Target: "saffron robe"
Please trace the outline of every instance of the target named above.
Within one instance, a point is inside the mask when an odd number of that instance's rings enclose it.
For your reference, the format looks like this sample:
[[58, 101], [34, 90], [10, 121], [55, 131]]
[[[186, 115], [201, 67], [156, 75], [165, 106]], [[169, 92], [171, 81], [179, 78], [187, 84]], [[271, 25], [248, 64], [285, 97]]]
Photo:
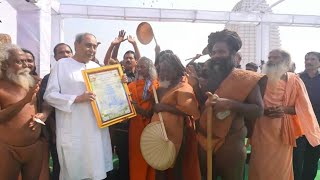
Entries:
[[[140, 147], [140, 141], [143, 130], [150, 122], [152, 118], [147, 118], [137, 114], [138, 115], [130, 120], [129, 131], [129, 160], [130, 180], [155, 180], [155, 171], [152, 167], [147, 164], [142, 155]], [[153, 102], [153, 96], [152, 85], [156, 88], [158, 87], [158, 82], [154, 80], [148, 90], [148, 99], [143, 100], [143, 95], [145, 84], [145, 80], [138, 80], [131, 82], [128, 86], [129, 90], [131, 94], [132, 100], [136, 102], [142, 109], [147, 111], [151, 110]]]
[[[260, 86], [261, 94], [264, 94], [265, 86], [267, 78], [263, 75], [254, 72], [238, 69], [234, 69], [223, 81], [220, 85], [218, 89], [214, 93], [218, 95], [219, 97], [234, 100], [241, 102], [245, 101], [247, 97], [257, 84]], [[213, 152], [217, 152], [220, 147], [224, 144], [225, 139], [228, 134], [234, 118], [239, 115], [233, 112], [229, 116], [222, 120], [217, 119], [215, 114], [213, 112], [212, 122], [213, 120], [212, 136], [213, 134], [212, 140]], [[207, 112], [208, 108], [205, 108], [201, 115], [200, 124], [200, 132], [197, 136], [199, 143], [203, 149], [207, 150], [207, 142], [206, 138], [207, 128]], [[247, 126], [253, 127], [254, 122], [248, 122]], [[244, 127], [241, 125], [238, 130]], [[242, 116], [238, 118], [243, 118]]]
[[295, 107], [296, 115], [290, 115], [286, 114], [283, 118], [272, 118], [264, 116], [257, 120], [251, 141], [252, 148], [249, 166], [249, 180], [267, 180], [271, 179], [282, 180], [293, 180], [292, 156], [295, 139], [304, 134], [312, 145], [315, 146], [320, 144], [320, 130], [314, 113], [305, 87], [301, 79], [293, 73], [287, 73], [287, 81], [280, 80], [276, 86], [267, 85], [267, 89], [264, 98], [264, 104], [265, 108], [278, 106]]
[[[194, 120], [199, 119], [200, 113], [198, 108], [198, 104], [192, 87], [188, 84], [186, 78], [183, 78], [180, 83], [173, 88], [166, 92], [160, 100], [160, 104], [161, 103], [169, 105], [174, 106], [181, 111], [193, 118], [188, 118], [183, 116], [174, 114], [167, 112], [161, 112], [162, 114], [166, 130], [169, 139], [173, 142], [175, 146], [177, 155], [181, 157], [182, 161], [182, 177], [175, 177], [172, 167], [166, 171], [169, 180], [173, 180], [181, 178], [185, 180], [200, 180], [201, 178], [200, 171], [197, 148], [197, 144], [196, 135], [194, 129]], [[155, 113], [152, 118], [151, 122], [159, 121], [159, 117], [157, 113]], [[181, 149], [182, 142], [184, 147]]]

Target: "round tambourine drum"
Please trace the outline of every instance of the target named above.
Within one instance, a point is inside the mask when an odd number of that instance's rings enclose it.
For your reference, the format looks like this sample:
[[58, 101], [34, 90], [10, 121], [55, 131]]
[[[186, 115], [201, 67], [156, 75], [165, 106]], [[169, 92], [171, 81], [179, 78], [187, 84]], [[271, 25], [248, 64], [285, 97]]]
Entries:
[[146, 45], [150, 43], [154, 37], [154, 34], [152, 28], [150, 24], [146, 22], [143, 22], [139, 24], [137, 28], [136, 33], [138, 39], [142, 44]]
[[166, 140], [164, 136], [160, 121], [156, 121], [149, 124], [145, 127], [142, 133], [140, 142], [140, 146], [143, 157], [150, 166], [157, 170], [161, 170], [162, 171], [167, 169], [173, 166], [175, 161], [176, 156], [176, 152], [174, 144], [170, 140]]

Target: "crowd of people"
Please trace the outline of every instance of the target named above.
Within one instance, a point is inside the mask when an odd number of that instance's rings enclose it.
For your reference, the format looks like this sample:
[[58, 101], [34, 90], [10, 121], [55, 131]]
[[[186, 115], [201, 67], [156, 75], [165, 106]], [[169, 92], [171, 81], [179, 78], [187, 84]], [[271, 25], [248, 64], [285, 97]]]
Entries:
[[[122, 30], [107, 50], [103, 63], [99, 62], [95, 56], [99, 43], [92, 33], [82, 33], [77, 35], [74, 42], [74, 52], [68, 44], [60, 43], [53, 48], [54, 57], [57, 62], [49, 74], [41, 79], [36, 72], [35, 57], [31, 51], [17, 46], [8, 41], [0, 43], [0, 179], [7, 180], [59, 180], [199, 180], [207, 178], [207, 151], [212, 148], [213, 180], [219, 177], [223, 180], [242, 180], [244, 176], [244, 166], [248, 163], [248, 180], [310, 180], [315, 179], [318, 168], [320, 137], [319, 119], [320, 121], [320, 52], [308, 52], [305, 56], [305, 70], [297, 75], [289, 53], [281, 49], [274, 49], [269, 52], [268, 60], [260, 66], [252, 62], [245, 65], [245, 69], [240, 69], [242, 40], [236, 32], [225, 29], [211, 33], [208, 37], [207, 50], [210, 58], [203, 63], [196, 63], [197, 56], [185, 67], [175, 53], [170, 50], [161, 51], [159, 44], [155, 48], [155, 59], [142, 56], [135, 39]], [[90, 102], [95, 101], [96, 96], [93, 92], [87, 91], [81, 71], [87, 69], [121, 63], [125, 75], [121, 81], [127, 84], [137, 116], [105, 128], [98, 128]], [[157, 170], [149, 165], [142, 154], [140, 147], [140, 140], [143, 130], [149, 123], [159, 121], [161, 112], [169, 141], [173, 142], [176, 153], [174, 165], [166, 170]], [[119, 59], [118, 52], [121, 44], [126, 41], [132, 44], [134, 50], [128, 51]], [[116, 152], [120, 163], [117, 169], [113, 167], [113, 156]], [[208, 132], [207, 121], [212, 121], [212, 132]], [[159, 103], [155, 103], [153, 89], [156, 89]], [[49, 172], [49, 156], [53, 161], [53, 169]], [[246, 146], [251, 145], [251, 155], [247, 156]], [[211, 141], [207, 141], [208, 134], [212, 134]], [[42, 126], [39, 120], [47, 124]], [[212, 111], [212, 117], [207, 115]]]

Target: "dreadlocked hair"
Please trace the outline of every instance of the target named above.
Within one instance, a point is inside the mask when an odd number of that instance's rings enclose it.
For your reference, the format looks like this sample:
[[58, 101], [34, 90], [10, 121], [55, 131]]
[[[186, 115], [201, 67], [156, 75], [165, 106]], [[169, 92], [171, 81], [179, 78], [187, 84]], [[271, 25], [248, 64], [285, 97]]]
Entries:
[[173, 51], [171, 50], [163, 50], [165, 51], [161, 51], [156, 57], [155, 62], [155, 66], [158, 66], [160, 57], [163, 55], [168, 53], [173, 54]]
[[182, 64], [178, 56], [172, 53], [166, 53], [162, 55], [161, 55], [159, 59], [159, 64], [165, 62], [169, 63], [171, 65], [175, 68], [175, 70], [178, 74], [177, 73], [178, 77], [181, 77], [185, 75], [186, 70], [184, 66]]
[[215, 43], [216, 44], [218, 42], [224, 42], [228, 45], [230, 52], [235, 53], [241, 48], [242, 44], [241, 38], [240, 37], [235, 31], [231, 31], [227, 29], [223, 29], [225, 30], [215, 32], [215, 33], [212, 32], [208, 37], [208, 44], [207, 46], [209, 53], [210, 54]]

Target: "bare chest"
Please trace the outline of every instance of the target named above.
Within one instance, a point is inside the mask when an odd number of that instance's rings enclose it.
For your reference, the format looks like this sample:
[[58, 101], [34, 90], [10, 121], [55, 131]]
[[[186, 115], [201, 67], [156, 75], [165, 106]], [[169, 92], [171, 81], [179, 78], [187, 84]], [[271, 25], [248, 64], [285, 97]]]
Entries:
[[[0, 84], [0, 105], [1, 109], [4, 109], [9, 107], [17, 103], [23, 99], [26, 96], [27, 92], [25, 89], [15, 86], [9, 85], [11, 84], [7, 85]], [[30, 114], [35, 114], [36, 110], [36, 98], [33, 99], [33, 100], [25, 105], [17, 115], [19, 117], [30, 116]]]

